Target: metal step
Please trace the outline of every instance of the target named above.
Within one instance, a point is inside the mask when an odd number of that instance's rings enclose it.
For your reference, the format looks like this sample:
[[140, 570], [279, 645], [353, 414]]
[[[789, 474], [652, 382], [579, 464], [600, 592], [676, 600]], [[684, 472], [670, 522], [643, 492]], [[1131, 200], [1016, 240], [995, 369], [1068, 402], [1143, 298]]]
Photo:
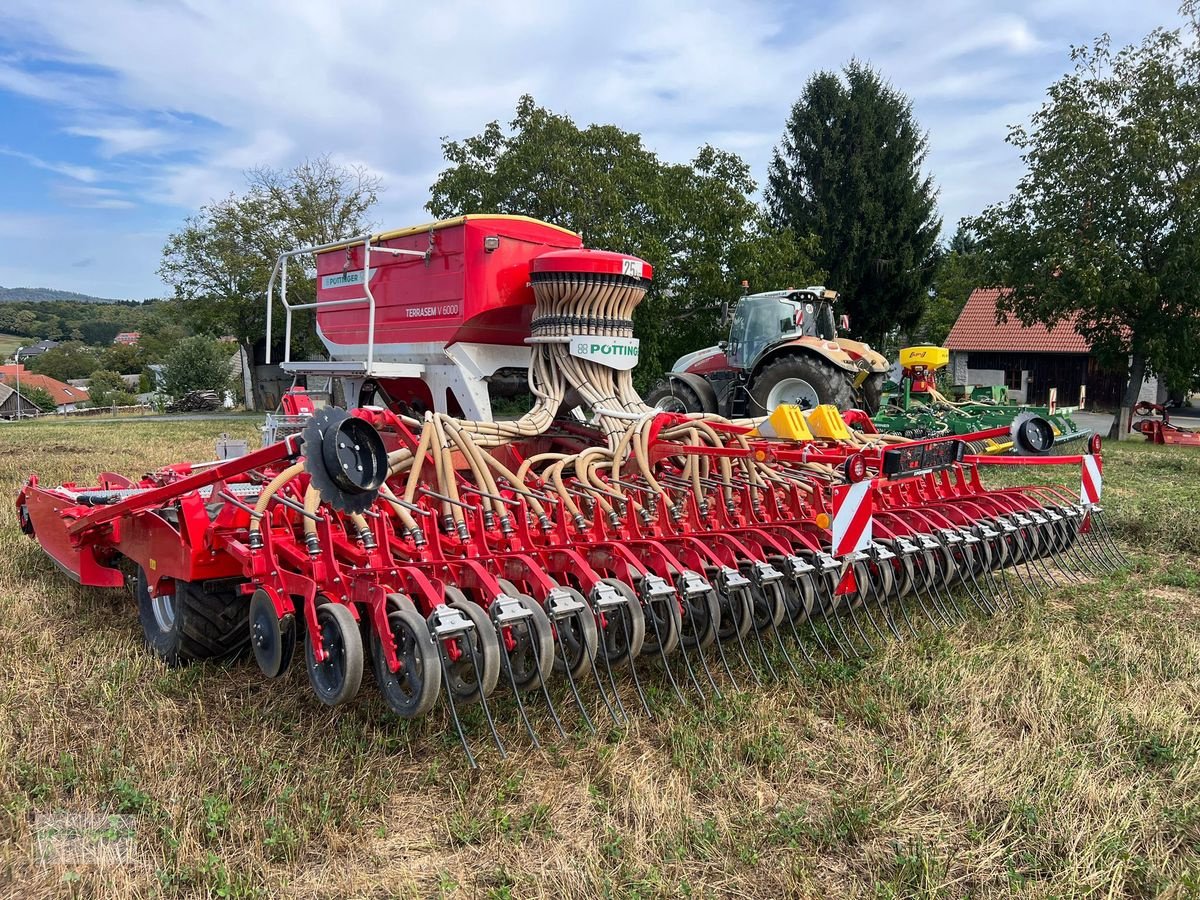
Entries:
[[374, 361], [368, 366], [365, 360], [351, 361], [299, 361], [293, 360], [279, 364], [281, 369], [290, 374], [319, 375], [361, 375], [365, 377], [390, 378], [421, 378], [426, 370], [423, 365], [407, 363], [395, 363]]

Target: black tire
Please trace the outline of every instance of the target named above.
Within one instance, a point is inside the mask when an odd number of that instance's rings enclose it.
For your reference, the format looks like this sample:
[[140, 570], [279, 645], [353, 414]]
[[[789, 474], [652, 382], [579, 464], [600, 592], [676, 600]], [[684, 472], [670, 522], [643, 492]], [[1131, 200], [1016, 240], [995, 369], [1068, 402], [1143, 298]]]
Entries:
[[668, 412], [685, 413], [705, 413], [704, 405], [701, 398], [695, 390], [681, 380], [668, 378], [661, 381], [652, 389], [645, 399], [646, 405], [661, 409]]
[[327, 657], [324, 663], [317, 663], [312, 632], [306, 634], [305, 645], [307, 667], [310, 684], [318, 700], [326, 706], [337, 706], [348, 702], [356, 696], [361, 686], [364, 664], [364, 648], [358, 623], [347, 606], [333, 602], [326, 602], [317, 607], [317, 619]]
[[198, 661], [231, 659], [244, 653], [249, 648], [248, 599], [232, 587], [207, 592], [202, 585], [176, 580], [173, 594], [156, 601], [151, 597], [146, 572], [139, 567], [134, 591], [146, 646], [168, 666], [179, 667]]
[[874, 416], [881, 409], [883, 388], [886, 378], [886, 373], [877, 373], [868, 376], [861, 387], [863, 406], [868, 415]]
[[392, 632], [393, 645], [401, 662], [401, 669], [394, 673], [388, 668], [381, 636], [372, 629], [370, 637], [371, 659], [376, 682], [389, 709], [403, 718], [412, 719], [427, 713], [437, 702], [441, 688], [441, 671], [437, 648], [425, 622], [408, 598], [400, 596], [403, 603], [389, 604], [388, 622]]
[[494, 692], [499, 680], [501, 664], [499, 644], [494, 624], [484, 610], [470, 600], [456, 587], [447, 584], [445, 591], [446, 604], [466, 616], [474, 624], [474, 662], [470, 651], [466, 649], [457, 662], [448, 665], [445, 688], [454, 695], [457, 703], [471, 704], [479, 702], [481, 696], [486, 699]]
[[799, 379], [808, 383], [816, 393], [818, 404], [833, 404], [841, 411], [852, 407], [853, 401], [852, 380], [850, 374], [814, 356], [802, 354], [788, 354], [769, 360], [756, 373], [750, 386], [751, 415], [768, 415], [774, 408], [767, 403], [772, 390], [786, 379]]

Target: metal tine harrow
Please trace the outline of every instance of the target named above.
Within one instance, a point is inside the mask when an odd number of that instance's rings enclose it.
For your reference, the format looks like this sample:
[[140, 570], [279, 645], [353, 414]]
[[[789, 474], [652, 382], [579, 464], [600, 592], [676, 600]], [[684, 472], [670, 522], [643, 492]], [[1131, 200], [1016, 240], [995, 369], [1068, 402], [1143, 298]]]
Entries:
[[[480, 483], [470, 460], [456, 458], [450, 474], [429, 453], [414, 491], [390, 462], [401, 450], [417, 466], [422, 423], [376, 407], [314, 414], [304, 432], [241, 458], [204, 466], [173, 465], [136, 483], [106, 474], [98, 488], [43, 488], [32, 478], [18, 501], [23, 527], [81, 581], [117, 586], [115, 558], [129, 559], [149, 600], [232, 583], [247, 602], [251, 650], [267, 676], [282, 676], [302, 641], [310, 680], [321, 702], [336, 706], [356, 696], [366, 655], [387, 708], [406, 720], [425, 716], [441, 702], [471, 766], [479, 764], [468, 709], [474, 705], [499, 755], [506, 755], [505, 720], [511, 708], [533, 747], [541, 747], [543, 722], [564, 738], [574, 726], [592, 733], [661, 714], [661, 704], [701, 702], [878, 651], [885, 641], [916, 639], [924, 626], [951, 627], [974, 613], [993, 615], [1057, 586], [1117, 572], [1125, 562], [1095, 497], [1054, 486], [985, 487], [979, 473], [984, 465], [1079, 465], [1082, 457], [966, 457], [962, 440], [890, 443], [824, 438], [801, 442], [762, 438], [744, 424], [712, 422], [705, 444], [688, 443], [689, 417], [663, 413], [652, 421], [641, 472], [601, 468], [584, 477], [552, 463], [582, 440], [577, 430], [552, 431], [527, 445], [505, 445], [494, 482]], [[152, 580], [138, 546], [176, 567]], [[164, 527], [163, 510], [170, 510], [179, 527]], [[520, 465], [542, 453], [550, 465]]]

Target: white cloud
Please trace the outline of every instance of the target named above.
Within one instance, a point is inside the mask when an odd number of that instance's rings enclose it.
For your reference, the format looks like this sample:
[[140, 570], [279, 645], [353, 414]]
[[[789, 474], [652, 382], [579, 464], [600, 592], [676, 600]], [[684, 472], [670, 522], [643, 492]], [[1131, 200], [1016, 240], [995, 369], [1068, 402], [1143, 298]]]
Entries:
[[[1020, 170], [1016, 152], [1002, 143], [1009, 124], [1022, 120], [1040, 101], [1046, 86], [1069, 65], [1067, 47], [1109, 29], [1119, 43], [1135, 40], [1156, 24], [1176, 22], [1176, 0], [1152, 0], [1134, 5], [1120, 0], [1021, 0], [1001, 5], [975, 0], [917, 0], [902, 5], [851, 0], [815, 9], [764, 0], [614, 0], [602, 6], [577, 0], [448, 0], [433, 5], [367, 0], [351, 5], [315, 0], [212, 0], [153, 5], [127, 0], [84, 5], [66, 0], [7, 0], [0, 14], [0, 30], [23, 55], [0, 57], [0, 88], [55, 105], [71, 136], [94, 141], [96, 158], [70, 176], [86, 183], [113, 178], [126, 192], [185, 212], [243, 186], [243, 170], [259, 164], [282, 166], [325, 151], [385, 174], [388, 189], [377, 215], [387, 224], [420, 220], [428, 186], [440, 166], [439, 137], [473, 135], [490, 119], [507, 120], [522, 92], [584, 124], [598, 120], [642, 132], [647, 144], [671, 161], [686, 160], [706, 141], [744, 154], [760, 183], [789, 109], [812, 71], [840, 67], [853, 56], [869, 61], [912, 98], [920, 122], [930, 131], [930, 168], [940, 186], [947, 225], [1008, 193]], [[154, 260], [141, 263], [148, 283]]]
[[6, 147], [0, 147], [0, 154], [21, 160], [29, 165], [83, 182], [95, 182], [101, 177], [94, 167], [61, 162], [49, 161], [32, 154]]

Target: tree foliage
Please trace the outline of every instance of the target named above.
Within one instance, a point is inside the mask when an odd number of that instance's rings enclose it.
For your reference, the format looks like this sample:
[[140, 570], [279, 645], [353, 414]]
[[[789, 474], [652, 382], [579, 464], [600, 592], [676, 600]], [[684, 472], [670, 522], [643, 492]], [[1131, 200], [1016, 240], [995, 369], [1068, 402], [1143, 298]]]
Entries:
[[977, 241], [971, 233], [960, 226], [947, 246], [940, 251], [928, 301], [920, 319], [914, 329], [914, 337], [921, 342], [938, 345], [943, 344], [955, 322], [961, 313], [973, 289], [979, 286], [979, 276], [975, 253]]
[[94, 406], [109, 406], [114, 404], [113, 395], [128, 395], [129, 391], [125, 381], [118, 372], [108, 369], [99, 369], [91, 373], [88, 389], [89, 398]]
[[46, 301], [22, 300], [0, 302], [0, 332], [40, 340], [79, 340], [89, 344], [108, 345], [118, 332], [138, 330], [144, 317], [153, 306], [155, 301], [140, 303], [123, 301], [110, 303], [96, 303], [62, 300]]
[[[248, 191], [209, 204], [187, 220], [181, 230], [168, 236], [158, 274], [172, 287], [195, 331], [214, 336], [233, 335], [252, 357], [254, 344], [265, 337], [265, 299], [272, 268], [280, 253], [297, 247], [325, 243], [366, 231], [368, 212], [377, 200], [381, 181], [363, 168], [338, 166], [327, 156], [309, 160], [286, 172], [261, 167], [248, 173]], [[289, 296], [301, 302], [311, 299], [314, 261], [300, 257], [290, 264]], [[293, 333], [299, 343], [315, 344], [307, 316], [300, 315]]]
[[1121, 414], [1114, 423], [1114, 437], [1121, 432], [1146, 371], [1187, 382], [1200, 365], [1200, 298], [1195, 274], [1200, 268], [1200, 35], [1194, 6], [1187, 6], [1187, 27], [1155, 30], [1139, 44], [1114, 51], [1107, 36], [1071, 51], [1075, 69], [1048, 89], [1048, 98], [1027, 127], [1012, 128], [1008, 141], [1020, 149], [1027, 169], [1009, 200], [988, 208], [970, 224], [981, 235], [980, 254], [988, 284], [1009, 289], [999, 308], [1024, 323], [1039, 322], [1052, 326], [1077, 313], [1077, 328], [1103, 363], [1128, 371]]
[[222, 392], [229, 388], [231, 380], [229, 346], [216, 341], [199, 335], [182, 339], [164, 360], [163, 387], [165, 393], [176, 398], [195, 390], [211, 390]]
[[86, 379], [100, 366], [99, 355], [95, 349], [85, 346], [81, 341], [69, 341], [29, 359], [27, 365], [30, 371], [65, 382], [72, 379]]
[[[53, 396], [47, 391], [40, 387], [22, 385], [20, 392], [21, 397], [33, 404], [39, 410], [44, 413], [54, 413], [57, 409], [57, 404]], [[15, 388], [15, 384], [5, 381], [8, 383]]]
[[911, 102], [868, 66], [854, 60], [845, 67], [843, 77], [825, 70], [811, 77], [791, 111], [782, 141], [773, 154], [765, 197], [774, 220], [798, 234], [815, 233], [820, 244], [816, 262], [827, 272], [827, 284], [840, 292], [854, 332], [876, 343], [892, 328], [910, 329], [921, 316], [938, 258], [936, 243], [942, 222], [936, 211], [937, 191], [930, 177], [921, 173], [927, 152], [927, 138], [914, 118]]
[[739, 296], [742, 278], [761, 289], [807, 283], [819, 274], [811, 259], [811, 243], [770, 225], [751, 198], [757, 188], [744, 161], [736, 155], [705, 145], [690, 164], [669, 164], [643, 145], [640, 135], [609, 125], [577, 126], [570, 118], [539, 107], [529, 95], [522, 96], [507, 130], [494, 120], [478, 134], [461, 140], [443, 140], [445, 167], [432, 186], [427, 210], [439, 217], [484, 212], [530, 215], [579, 232], [589, 246], [640, 256], [655, 266], [654, 285], [637, 313], [637, 332], [642, 344], [637, 380], [646, 384], [679, 355], [717, 340], [723, 305]]

